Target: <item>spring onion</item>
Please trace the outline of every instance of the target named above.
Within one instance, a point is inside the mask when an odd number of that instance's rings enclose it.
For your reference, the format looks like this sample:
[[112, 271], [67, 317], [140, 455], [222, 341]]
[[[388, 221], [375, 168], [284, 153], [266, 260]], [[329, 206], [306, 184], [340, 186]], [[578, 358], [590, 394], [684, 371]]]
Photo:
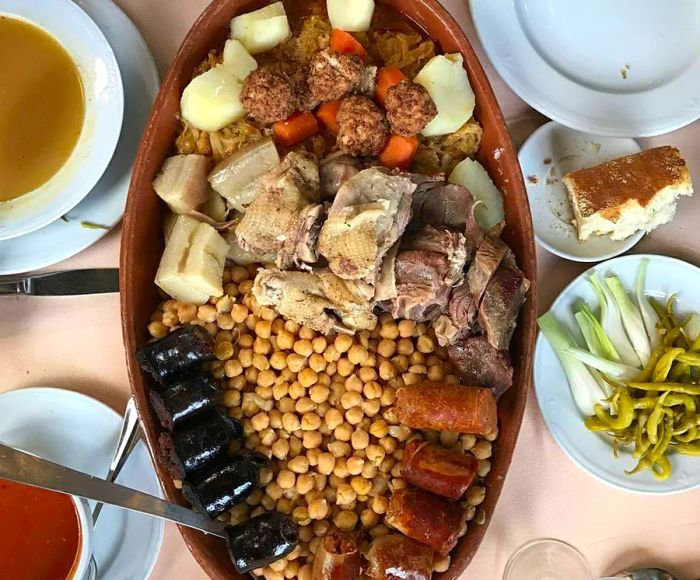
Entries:
[[595, 405], [600, 403], [606, 396], [598, 383], [583, 363], [569, 354], [568, 350], [576, 346], [574, 339], [558, 322], [552, 313], [546, 313], [538, 319], [538, 326], [549, 342], [560, 361], [567, 377], [574, 400], [579, 409], [587, 417], [594, 413]]
[[605, 281], [617, 304], [625, 330], [643, 366], [648, 362], [651, 352], [649, 338], [647, 334], [642, 316], [639, 310], [628, 296], [620, 279], [616, 276], [605, 278]]
[[[650, 350], [653, 352], [659, 345], [660, 339], [657, 327], [660, 323], [659, 317], [647, 298], [646, 297], [644, 291], [646, 279], [646, 274], [649, 262], [648, 258], [642, 258], [636, 281], [636, 297], [639, 308], [650, 343]], [[700, 318], [698, 321], [698, 331], [700, 334]]]
[[616, 302], [613, 296], [597, 275], [598, 274], [594, 273], [588, 278], [600, 302], [601, 312], [601, 324], [605, 333], [610, 340], [619, 356], [620, 362], [631, 367], [641, 367], [639, 358], [626, 334], [624, 329], [620, 312]]
[[565, 353], [570, 355], [581, 362], [598, 370], [609, 377], [620, 380], [631, 380], [640, 374], [638, 369], [624, 364], [607, 360], [590, 352], [580, 348], [573, 346], [565, 349]]
[[612, 343], [605, 333], [600, 323], [586, 302], [581, 302], [579, 306], [579, 311], [575, 314], [575, 318], [578, 323], [584, 337], [584, 339], [590, 351], [609, 360], [619, 362], [620, 358]]
[[700, 317], [697, 313], [693, 313], [683, 327], [683, 332], [691, 344], [700, 336]]

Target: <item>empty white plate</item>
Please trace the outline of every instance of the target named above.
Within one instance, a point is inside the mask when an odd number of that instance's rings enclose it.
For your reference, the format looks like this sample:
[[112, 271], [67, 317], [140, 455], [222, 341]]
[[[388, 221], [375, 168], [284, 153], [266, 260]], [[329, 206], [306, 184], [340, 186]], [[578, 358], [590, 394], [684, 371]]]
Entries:
[[632, 139], [604, 137], [598, 137], [567, 128], [555, 122], [549, 122], [535, 131], [520, 148], [519, 159], [529, 197], [535, 235], [537, 242], [549, 251], [566, 259], [584, 262], [601, 261], [621, 254], [633, 247], [645, 234], [641, 231], [623, 240], [612, 240], [609, 235], [592, 237], [584, 242], [578, 240], [576, 229], [572, 223], [573, 214], [562, 178], [566, 173], [599, 164], [621, 156], [638, 153], [642, 150], [638, 143]]
[[[116, 412], [97, 400], [76, 392], [53, 388], [28, 388], [0, 394], [0, 440], [7, 444], [35, 454], [50, 460], [101, 478], [106, 476], [121, 427], [122, 419]], [[93, 535], [93, 552], [98, 568], [98, 580], [142, 580], [148, 578], [154, 566], [162, 541], [164, 523], [159, 519], [105, 505]], [[117, 480], [120, 484], [163, 498], [150, 457], [143, 442], [139, 442], [130, 456]]]
[[518, 95], [535, 109], [567, 126], [597, 135], [628, 137], [659, 135], [685, 126], [700, 117], [700, 3], [696, 0], [555, 0], [471, 0], [470, 4], [476, 28], [486, 52], [503, 79]]
[[[619, 458], [614, 457], [610, 441], [605, 436], [588, 431], [584, 424], [584, 419], [574, 401], [566, 376], [559, 360], [545, 337], [540, 332], [536, 342], [533, 374], [536, 397], [545, 422], [553, 437], [566, 454], [583, 469], [598, 479], [623, 490], [656, 495], [676, 493], [700, 487], [700, 458], [672, 453], [668, 455], [673, 471], [668, 480], [658, 481], [648, 470], [634, 475], [626, 475], [624, 471], [633, 469], [637, 463], [630, 452], [631, 447], [620, 451]], [[636, 278], [642, 258], [649, 258], [645, 290], [647, 295], [663, 301], [676, 292], [678, 312], [682, 315], [700, 311], [700, 296], [696, 290], [700, 285], [700, 269], [678, 259], [655, 255], [635, 255], [621, 257], [596, 265], [575, 279], [555, 300], [550, 310], [561, 324], [575, 336], [581, 336], [573, 316], [575, 306], [580, 299], [597, 308], [597, 299], [586, 278], [594, 271], [602, 275], [618, 275], [627, 289], [635, 288]]]

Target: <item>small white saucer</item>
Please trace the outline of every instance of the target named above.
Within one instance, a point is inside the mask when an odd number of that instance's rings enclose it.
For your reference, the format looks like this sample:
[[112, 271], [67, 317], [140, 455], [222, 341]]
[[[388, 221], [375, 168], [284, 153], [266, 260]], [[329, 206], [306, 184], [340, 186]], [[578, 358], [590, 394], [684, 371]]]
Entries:
[[643, 237], [644, 232], [639, 232], [623, 240], [616, 241], [607, 236], [595, 236], [584, 242], [579, 241], [572, 221], [573, 215], [565, 187], [560, 179], [567, 173], [599, 164], [621, 156], [638, 153], [643, 149], [632, 139], [594, 136], [570, 129], [552, 121], [537, 129], [520, 148], [519, 160], [525, 181], [532, 213], [535, 236], [538, 243], [552, 253], [573, 261], [588, 262], [605, 260], [628, 251]]
[[0, 275], [28, 272], [49, 266], [75, 255], [100, 239], [121, 220], [124, 210], [133, 164], [141, 137], [160, 83], [158, 71], [149, 49], [138, 30], [125, 13], [111, 0], [76, 0], [76, 4], [93, 19], [111, 45], [121, 71], [124, 90], [124, 116], [121, 135], [116, 150], [108, 168], [90, 193], [65, 216], [32, 233], [0, 242]]
[[[53, 388], [28, 388], [0, 394], [0, 441], [66, 466], [103, 478], [107, 473], [119, 433], [122, 419], [116, 412], [97, 400], [76, 392]], [[159, 519], [105, 505], [93, 535], [93, 553], [98, 566], [98, 580], [144, 580], [150, 575], [162, 543], [164, 523]], [[129, 458], [117, 480], [121, 484], [161, 498], [163, 497], [150, 457], [143, 442], [139, 442]]]

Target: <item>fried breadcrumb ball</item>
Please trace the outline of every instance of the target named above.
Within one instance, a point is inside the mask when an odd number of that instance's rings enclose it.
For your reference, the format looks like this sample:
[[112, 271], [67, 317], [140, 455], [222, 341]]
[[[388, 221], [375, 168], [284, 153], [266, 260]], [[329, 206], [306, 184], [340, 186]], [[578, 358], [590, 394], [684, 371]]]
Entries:
[[364, 67], [361, 59], [356, 55], [331, 52], [330, 50], [325, 50], [316, 54], [311, 61], [309, 68], [308, 84], [313, 97], [319, 101], [326, 101], [340, 99], [355, 89], [363, 81]]
[[340, 106], [338, 114], [338, 125], [337, 144], [342, 152], [355, 156], [373, 156], [378, 155], [385, 145], [388, 138], [388, 124], [382, 112], [376, 104], [367, 97], [359, 96], [352, 96], [343, 100]]
[[417, 134], [437, 115], [437, 108], [432, 98], [424, 87], [407, 79], [387, 89], [385, 103], [387, 119], [392, 132], [399, 135], [410, 136]]
[[260, 123], [269, 124], [286, 119], [299, 109], [299, 101], [295, 84], [292, 79], [273, 65], [265, 65], [251, 72], [244, 82], [241, 94], [241, 103], [248, 114]]

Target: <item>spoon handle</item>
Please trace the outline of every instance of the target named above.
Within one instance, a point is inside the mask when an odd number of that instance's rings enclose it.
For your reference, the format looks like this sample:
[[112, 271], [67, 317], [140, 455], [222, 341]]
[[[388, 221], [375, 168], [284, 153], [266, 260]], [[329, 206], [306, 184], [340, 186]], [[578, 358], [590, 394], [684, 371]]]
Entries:
[[[110, 466], [110, 468], [105, 480], [109, 482], [114, 482], [139, 439], [141, 432], [137, 414], [133, 397], [128, 400], [118, 440]], [[97, 503], [92, 514], [93, 526], [95, 526], [104, 504], [102, 503]]]
[[51, 462], [0, 443], [0, 478], [59, 492], [74, 495], [164, 519], [221, 537], [225, 537], [225, 525], [221, 522], [213, 520], [184, 507], [164, 501], [158, 498]]

